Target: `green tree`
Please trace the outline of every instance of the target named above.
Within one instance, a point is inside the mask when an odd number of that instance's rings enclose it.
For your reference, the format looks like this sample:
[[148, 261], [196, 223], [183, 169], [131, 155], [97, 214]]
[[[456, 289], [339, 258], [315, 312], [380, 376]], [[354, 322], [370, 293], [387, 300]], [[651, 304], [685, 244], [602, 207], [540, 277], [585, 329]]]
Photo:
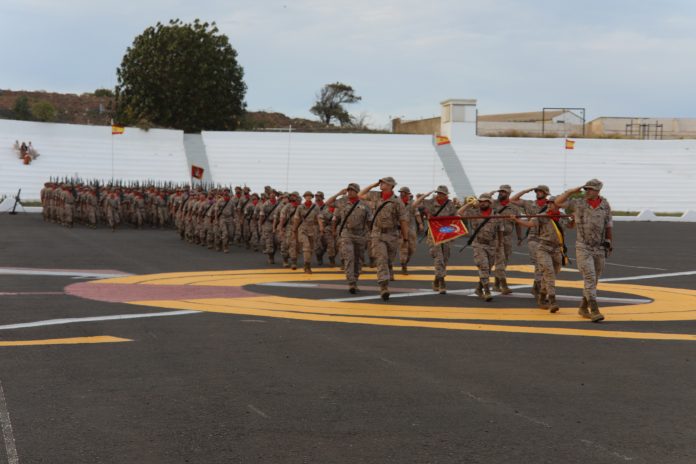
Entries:
[[114, 94], [113, 90], [106, 88], [99, 88], [94, 91], [94, 95], [97, 97], [112, 97], [115, 95]]
[[165, 25], [160, 23], [147, 29], [137, 37], [127, 51], [117, 72], [118, 83], [116, 87], [117, 121], [122, 124], [145, 125], [149, 124], [180, 129], [186, 132], [198, 132], [202, 130], [233, 130], [238, 127], [246, 107], [244, 100], [246, 86], [243, 80], [243, 68], [237, 63], [237, 53], [225, 35], [221, 34], [215, 24], [202, 23], [197, 19], [192, 23], [186, 24], [177, 19]]
[[14, 119], [23, 120], [32, 120], [33, 118], [28, 98], [25, 96], [20, 96], [16, 99], [12, 110]]
[[316, 96], [316, 100], [310, 111], [319, 117], [321, 121], [328, 125], [335, 119], [340, 125], [346, 125], [351, 123], [351, 116], [344, 107], [345, 104], [351, 104], [360, 101], [361, 97], [357, 96], [351, 86], [338, 82], [325, 85]]
[[55, 121], [57, 113], [56, 109], [51, 103], [44, 100], [41, 100], [31, 105], [31, 112], [35, 120], [44, 122], [48, 122]]

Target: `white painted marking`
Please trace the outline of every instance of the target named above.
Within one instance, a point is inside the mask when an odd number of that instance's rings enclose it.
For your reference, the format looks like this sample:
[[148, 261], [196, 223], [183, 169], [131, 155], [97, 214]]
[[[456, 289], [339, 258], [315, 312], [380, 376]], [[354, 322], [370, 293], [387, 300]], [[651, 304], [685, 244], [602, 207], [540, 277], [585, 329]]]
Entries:
[[132, 274], [118, 272], [118, 273], [93, 272], [84, 270], [62, 270], [40, 269], [12, 268], [10, 267], [0, 268], [0, 275], [32, 275], [36, 276], [40, 275], [49, 276], [74, 276], [86, 278], [105, 278], [122, 277], [132, 275]]
[[3, 434], [8, 464], [19, 464], [18, 454], [16, 448], [15, 441], [8, 408], [7, 406], [1, 380], [0, 383], [0, 425]]
[[[603, 297], [598, 297], [596, 301], [603, 303], [614, 303], [637, 304], [643, 304], [650, 303], [654, 300], [647, 299], [627, 298]], [[497, 292], [492, 292], [493, 295], [498, 295], [504, 298], [513, 298], [532, 299], [536, 297], [530, 293], [514, 293], [506, 295], [503, 295]], [[563, 301], [580, 301], [584, 298], [580, 296], [562, 295], [556, 295], [556, 300]], [[478, 297], [475, 295], [467, 295], [473, 297]]]
[[251, 404], [249, 404], [248, 407], [249, 409], [262, 417], [266, 419], [269, 419], [269, 416], [262, 411], [255, 407]]
[[320, 284], [304, 283], [298, 283], [276, 282], [270, 282], [266, 283], [257, 284], [261, 286], [279, 287], [302, 288], [311, 288], [318, 287]]
[[90, 322], [114, 320], [122, 320], [144, 318], [188, 315], [201, 313], [202, 311], [184, 310], [178, 311], [163, 312], [153, 313], [127, 314], [118, 315], [77, 318], [54, 319], [34, 322], [13, 324], [0, 326], [0, 330], [11, 330], [16, 329], [67, 324], [76, 323]]
[[659, 274], [655, 274], [636, 276], [623, 277], [613, 278], [601, 278], [599, 282], [629, 281], [634, 280], [643, 280], [659, 278], [672, 277], [692, 275], [696, 275], [696, 271], [686, 271], [684, 272], [680, 272]]
[[640, 269], [659, 270], [665, 271], [668, 269], [662, 268], [652, 267], [642, 266], [638, 266], [621, 264], [605, 261], [605, 265], [609, 265], [621, 267]]

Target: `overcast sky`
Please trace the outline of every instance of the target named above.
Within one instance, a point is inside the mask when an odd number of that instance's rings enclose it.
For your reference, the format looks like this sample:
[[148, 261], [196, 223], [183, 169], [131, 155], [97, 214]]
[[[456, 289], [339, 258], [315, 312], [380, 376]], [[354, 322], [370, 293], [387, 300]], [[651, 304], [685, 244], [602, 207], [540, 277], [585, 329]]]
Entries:
[[128, 45], [148, 26], [174, 19], [215, 21], [237, 50], [248, 87], [247, 100], [249, 110], [274, 110], [298, 117], [312, 117], [308, 110], [318, 89], [324, 84], [339, 81], [352, 85], [363, 100], [350, 108], [353, 113], [367, 112], [375, 126], [384, 126], [392, 115], [411, 119], [439, 114], [439, 102], [447, 98], [477, 98], [480, 114], [539, 110], [545, 106], [586, 106], [589, 117], [620, 116], [696, 117], [694, 83], [696, 79], [696, 1], [662, 1], [586, 0], [582, 2], [479, 0], [188, 0], [0, 0], [0, 88], [82, 93], [116, 85], [115, 71]]

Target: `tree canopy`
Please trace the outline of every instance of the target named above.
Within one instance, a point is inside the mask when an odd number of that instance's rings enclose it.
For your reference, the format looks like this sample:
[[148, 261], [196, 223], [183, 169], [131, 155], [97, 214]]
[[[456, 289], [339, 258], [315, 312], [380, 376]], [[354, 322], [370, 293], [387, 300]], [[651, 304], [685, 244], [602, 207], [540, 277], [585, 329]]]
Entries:
[[326, 84], [316, 96], [316, 100], [310, 111], [319, 117], [321, 121], [327, 124], [331, 124], [334, 119], [340, 124], [345, 125], [351, 123], [351, 117], [343, 105], [355, 103], [361, 100], [361, 97], [357, 96], [351, 86], [338, 82], [330, 84]]
[[160, 23], [148, 28], [134, 40], [132, 46], [128, 48], [117, 73], [116, 100], [117, 105], [116, 116], [118, 123], [147, 126], [152, 125], [180, 129], [186, 132], [199, 132], [203, 130], [233, 130], [237, 128], [246, 107], [244, 99], [247, 88], [243, 80], [244, 71], [237, 61], [237, 53], [225, 35], [220, 33], [214, 22], [210, 24], [199, 20], [186, 24], [177, 19], [165, 25]]

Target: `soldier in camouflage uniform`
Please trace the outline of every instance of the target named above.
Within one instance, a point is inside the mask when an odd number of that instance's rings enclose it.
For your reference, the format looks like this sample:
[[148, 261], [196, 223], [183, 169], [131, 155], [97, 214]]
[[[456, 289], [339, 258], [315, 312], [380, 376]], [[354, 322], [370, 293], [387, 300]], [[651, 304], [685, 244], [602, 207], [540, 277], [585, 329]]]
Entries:
[[281, 208], [281, 203], [277, 197], [277, 192], [271, 189], [268, 200], [261, 206], [259, 213], [259, 227], [261, 231], [261, 242], [263, 249], [263, 253], [267, 254], [267, 260], [268, 264], [275, 264], [275, 254], [278, 247], [277, 237], [274, 230], [274, 221]]
[[[400, 246], [399, 236], [405, 242], [410, 240], [409, 231], [408, 214], [402, 201], [395, 196], [393, 190], [397, 182], [391, 177], [385, 177], [363, 189], [358, 195], [361, 199], [372, 203], [374, 210], [370, 233], [372, 251], [371, 256], [375, 259], [377, 268], [377, 277], [380, 288], [380, 295], [384, 301], [388, 301], [390, 295], [388, 284], [390, 280], [394, 280], [393, 263]], [[379, 186], [380, 191], [370, 191], [375, 187]]]
[[[613, 249], [612, 242], [613, 236], [612, 231], [613, 225], [611, 208], [607, 200], [599, 194], [604, 184], [595, 178], [586, 182], [584, 186], [571, 189], [558, 196], [557, 201], [560, 206], [569, 208], [574, 216], [577, 231], [576, 248], [576, 256], [578, 268], [582, 275], [584, 283], [583, 300], [579, 309], [579, 316], [590, 319], [594, 322], [601, 322], [605, 317], [600, 313], [597, 302], [597, 283], [603, 271], [606, 257]], [[569, 199], [570, 195], [580, 192], [583, 188], [585, 192], [584, 197]]]
[[[512, 293], [507, 283], [506, 269], [512, 255], [513, 243], [513, 232], [515, 232], [519, 241], [522, 237], [519, 224], [510, 221], [506, 221], [502, 223], [504, 227], [503, 236], [496, 254], [496, 258], [494, 270], [495, 281], [494, 282], [494, 290], [506, 295]], [[502, 184], [497, 191], [498, 196], [493, 202], [494, 215], [503, 215], [516, 214], [518, 210], [516, 205], [511, 202], [510, 197], [512, 190], [511, 186], [507, 184]]]
[[516, 224], [529, 228], [537, 228], [537, 236], [539, 244], [536, 250], [536, 260], [541, 269], [543, 277], [537, 298], [538, 306], [542, 309], [547, 309], [552, 313], [559, 311], [559, 306], [556, 301], [555, 280], [560, 271], [565, 259], [564, 252], [565, 236], [563, 230], [563, 225], [569, 222], [560, 217], [561, 212], [553, 197], [549, 197], [547, 210], [544, 217], [537, 217], [523, 220], [515, 216], [510, 216]]
[[357, 285], [361, 272], [365, 254], [364, 249], [367, 243], [367, 238], [372, 220], [371, 208], [359, 199], [360, 186], [355, 183], [350, 183], [347, 188], [342, 190], [327, 200], [327, 205], [336, 208], [332, 226], [335, 228], [338, 241], [338, 246], [342, 259], [350, 293], [354, 294], [359, 291]]
[[479, 196], [476, 203], [466, 203], [457, 213], [465, 218], [470, 218], [472, 233], [476, 234], [472, 243], [474, 260], [479, 272], [479, 281], [475, 293], [486, 301], [492, 301], [489, 284], [490, 271], [495, 262], [496, 252], [504, 230], [503, 221], [499, 219], [489, 219], [485, 217], [493, 215], [494, 211], [491, 207], [492, 199], [491, 194], [485, 193]]
[[400, 198], [406, 209], [409, 219], [409, 241], [401, 241], [400, 250], [400, 262], [403, 274], [408, 276], [408, 264], [411, 258], [416, 251], [417, 239], [418, 234], [423, 232], [423, 226], [420, 211], [415, 205], [409, 187], [404, 186], [399, 189]]
[[324, 202], [324, 193], [317, 190], [315, 197], [315, 201], [319, 211], [319, 220], [322, 225], [320, 235], [317, 240], [316, 251], [317, 264], [321, 266], [323, 262], [324, 253], [328, 258], [330, 266], [335, 266], [336, 247], [335, 238], [333, 234], [333, 228], [331, 227], [334, 211], [334, 206], [330, 206]]
[[[526, 215], [532, 215], [543, 214], [547, 209], [547, 198], [550, 194], [550, 190], [548, 186], [544, 185], [537, 186], [523, 190], [511, 197], [510, 202], [515, 205], [521, 207]], [[530, 228], [528, 234], [528, 248], [531, 261], [534, 267], [534, 281], [531, 293], [537, 297], [541, 283], [543, 277], [541, 269], [536, 260], [536, 250], [538, 246], [537, 228]], [[522, 200], [521, 197], [530, 191], [534, 191], [536, 195], [536, 200]], [[523, 239], [517, 241], [519, 246]]]
[[[427, 218], [442, 216], [453, 216], [457, 214], [457, 208], [449, 198], [449, 192], [447, 186], [441, 184], [437, 189], [426, 194], [418, 197], [414, 203], [414, 208], [418, 208], [422, 202], [424, 206]], [[429, 234], [428, 242], [430, 253], [433, 260], [435, 275], [433, 283], [433, 291], [446, 295], [446, 285], [445, 281], [447, 266], [451, 252], [449, 243], [442, 243], [435, 246], [432, 236]], [[429, 200], [425, 199], [433, 193], [436, 193], [436, 198]]]
[[295, 236], [296, 236], [303, 254], [304, 272], [310, 274], [312, 273], [311, 266], [312, 256], [315, 254], [316, 244], [319, 234], [319, 210], [313, 202], [314, 194], [310, 191], [306, 191], [303, 196], [305, 200], [297, 208], [292, 221]]
[[[278, 226], [282, 239], [281, 246], [281, 250], [284, 260], [283, 266], [296, 270], [297, 266], [297, 259], [299, 248], [297, 237], [294, 231], [292, 221], [296, 211], [299, 206], [299, 192], [292, 192], [290, 195], [290, 201], [283, 208], [279, 217], [279, 222]], [[290, 259], [289, 265], [286, 256]]]
[[290, 267], [289, 260], [289, 253], [288, 244], [286, 240], [286, 235], [284, 229], [284, 222], [288, 220], [283, 213], [288, 204], [290, 204], [294, 196], [283, 193], [279, 199], [280, 203], [273, 215], [273, 228], [276, 242], [280, 251], [284, 269]]

